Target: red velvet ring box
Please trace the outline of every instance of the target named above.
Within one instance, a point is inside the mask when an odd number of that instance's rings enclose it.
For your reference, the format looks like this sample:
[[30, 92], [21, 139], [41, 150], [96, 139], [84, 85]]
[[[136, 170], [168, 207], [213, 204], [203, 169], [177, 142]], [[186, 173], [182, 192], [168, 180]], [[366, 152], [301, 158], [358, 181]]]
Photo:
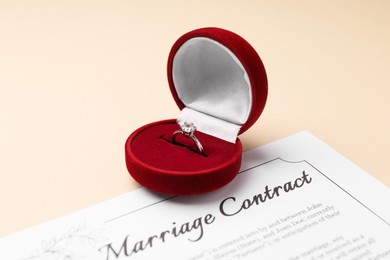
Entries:
[[[168, 58], [168, 80], [173, 97], [181, 111], [177, 119], [165, 120], [148, 124], [138, 129], [129, 136], [125, 145], [126, 164], [131, 176], [142, 185], [150, 189], [161, 193], [177, 195], [190, 195], [203, 193], [215, 190], [227, 184], [234, 179], [240, 168], [242, 152], [242, 146], [238, 136], [251, 127], [259, 117], [262, 112], [266, 102], [268, 89], [266, 73], [262, 61], [252, 46], [240, 36], [232, 32], [218, 28], [202, 28], [187, 33], [180, 37], [173, 46]], [[197, 128], [195, 135], [204, 148], [203, 155], [199, 150], [194, 140], [182, 134], [176, 135], [174, 141], [172, 136], [174, 132], [180, 129], [179, 125], [186, 122], [193, 123]]]

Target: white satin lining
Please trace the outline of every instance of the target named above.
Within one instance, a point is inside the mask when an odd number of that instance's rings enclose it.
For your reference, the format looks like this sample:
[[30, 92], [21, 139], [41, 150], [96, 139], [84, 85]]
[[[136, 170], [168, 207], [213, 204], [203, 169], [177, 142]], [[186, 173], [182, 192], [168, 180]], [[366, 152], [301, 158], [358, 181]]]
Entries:
[[184, 108], [181, 112], [177, 120], [180, 125], [184, 124], [185, 122], [189, 123], [193, 123], [196, 127], [198, 132], [199, 131], [226, 141], [233, 143], [235, 143], [237, 138], [238, 133], [241, 127], [242, 126], [228, 122], [197, 111], [189, 108]]
[[[198, 37], [185, 42], [179, 49], [174, 57], [172, 71], [174, 84], [179, 98], [185, 105], [188, 109], [184, 109], [178, 120], [179, 122], [184, 121], [194, 123], [200, 131], [222, 139], [234, 143], [236, 139], [241, 126], [247, 121], [250, 111], [252, 103], [252, 96], [250, 84], [248, 76], [242, 64], [232, 52], [221, 44], [208, 38]], [[197, 124], [190, 120], [197, 120]]]

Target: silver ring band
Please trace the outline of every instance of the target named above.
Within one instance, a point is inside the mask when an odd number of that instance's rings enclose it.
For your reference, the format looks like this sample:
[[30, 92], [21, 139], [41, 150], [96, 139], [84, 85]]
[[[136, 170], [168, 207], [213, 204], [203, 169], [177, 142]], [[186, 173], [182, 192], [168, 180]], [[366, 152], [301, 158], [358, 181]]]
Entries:
[[200, 154], [204, 154], [203, 153], [204, 150], [202, 145], [200, 142], [194, 134], [194, 133], [196, 130], [196, 128], [194, 124], [185, 122], [183, 125], [180, 125], [180, 129], [174, 132], [172, 136], [172, 142], [175, 143], [175, 139], [178, 134], [181, 134], [192, 139], [196, 145], [198, 149]]

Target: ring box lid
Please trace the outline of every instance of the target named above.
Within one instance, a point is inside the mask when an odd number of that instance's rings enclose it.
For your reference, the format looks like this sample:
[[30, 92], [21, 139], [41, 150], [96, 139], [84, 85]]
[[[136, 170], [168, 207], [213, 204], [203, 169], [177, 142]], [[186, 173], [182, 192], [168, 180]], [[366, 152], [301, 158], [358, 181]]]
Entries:
[[257, 120], [265, 107], [268, 91], [267, 78], [264, 66], [259, 56], [252, 46], [245, 39], [232, 32], [224, 29], [208, 27], [191, 31], [185, 34], [174, 43], [168, 58], [168, 78], [170, 89], [177, 105], [182, 111], [178, 118], [178, 123], [190, 122], [194, 123], [199, 131], [233, 143], [236, 141], [238, 135], [249, 129]]

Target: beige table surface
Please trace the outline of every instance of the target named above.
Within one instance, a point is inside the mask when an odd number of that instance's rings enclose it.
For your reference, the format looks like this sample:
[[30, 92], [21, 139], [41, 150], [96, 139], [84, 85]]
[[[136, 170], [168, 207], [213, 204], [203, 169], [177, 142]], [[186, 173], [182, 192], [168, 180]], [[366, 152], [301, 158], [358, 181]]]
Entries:
[[140, 187], [131, 178], [126, 170], [124, 158], [124, 143], [129, 134], [142, 125], [162, 119], [175, 118], [179, 111], [170, 94], [166, 77], [166, 63], [169, 50], [176, 39], [186, 32], [199, 27], [216, 26], [232, 30], [247, 39], [259, 53], [267, 70], [269, 81], [269, 99], [263, 114], [255, 125], [240, 137], [246, 151], [302, 130], [309, 130], [386, 185], [390, 187], [390, 99], [390, 1], [385, 1], [172, 1], [40, 1], [0, 0], [0, 203], [1, 211], [0, 236], [58, 217]]

